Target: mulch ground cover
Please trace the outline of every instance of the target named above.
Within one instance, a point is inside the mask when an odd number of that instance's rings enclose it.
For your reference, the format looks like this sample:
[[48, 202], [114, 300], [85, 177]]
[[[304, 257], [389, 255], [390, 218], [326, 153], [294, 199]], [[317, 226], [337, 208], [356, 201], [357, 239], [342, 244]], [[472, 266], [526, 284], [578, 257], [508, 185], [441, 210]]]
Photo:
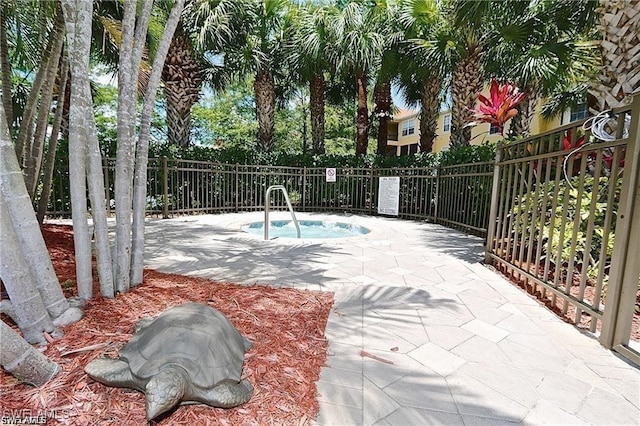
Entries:
[[[205, 405], [188, 405], [180, 406], [152, 424], [169, 425], [251, 425], [256, 424], [295, 425], [310, 424], [319, 412], [315, 383], [326, 360], [327, 343], [324, 332], [333, 297], [332, 293], [219, 283], [205, 279], [145, 270], [144, 284], [114, 299], [95, 298], [86, 304], [84, 318], [77, 323], [64, 328], [64, 337], [51, 340], [43, 353], [59, 364], [62, 370], [54, 379], [39, 388], [20, 383], [4, 371], [0, 373], [0, 401], [4, 416], [17, 413], [49, 416], [47, 424], [112, 424], [135, 425], [146, 424], [144, 394], [132, 390], [108, 387], [94, 381], [83, 372], [84, 366], [93, 359], [104, 355], [115, 357], [119, 349], [131, 338], [134, 324], [142, 317], [155, 316], [171, 306], [193, 301], [205, 303], [223, 312], [244, 335], [254, 342], [252, 349], [246, 353], [243, 374], [256, 388], [252, 399], [242, 406], [230, 409], [213, 408]], [[43, 231], [57, 274], [67, 296], [74, 296], [75, 270], [71, 227], [46, 225]]]

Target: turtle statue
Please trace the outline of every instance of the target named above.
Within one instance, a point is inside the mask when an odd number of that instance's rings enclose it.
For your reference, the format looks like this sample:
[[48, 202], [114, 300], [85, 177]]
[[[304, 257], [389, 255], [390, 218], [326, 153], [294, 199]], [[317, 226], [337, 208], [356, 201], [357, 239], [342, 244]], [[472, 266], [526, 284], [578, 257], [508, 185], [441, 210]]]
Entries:
[[145, 318], [138, 323], [133, 338], [119, 350], [118, 359], [100, 358], [89, 363], [84, 371], [95, 380], [109, 386], [133, 388], [146, 393], [146, 410], [147, 420], [151, 420], [180, 403], [203, 403], [214, 407], [231, 408], [247, 402], [253, 394], [253, 386], [246, 380], [240, 380], [245, 351], [251, 348], [251, 342], [243, 337], [224, 315], [210, 306], [199, 303], [187, 303], [166, 310], [154, 320]]

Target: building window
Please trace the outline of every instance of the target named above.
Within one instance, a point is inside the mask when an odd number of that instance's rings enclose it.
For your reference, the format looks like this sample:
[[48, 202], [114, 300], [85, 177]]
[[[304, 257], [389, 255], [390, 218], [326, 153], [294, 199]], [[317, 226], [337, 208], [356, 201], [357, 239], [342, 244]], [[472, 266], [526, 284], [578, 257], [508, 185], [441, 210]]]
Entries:
[[445, 132], [449, 132], [451, 127], [451, 114], [445, 114], [443, 118], [443, 131]]
[[493, 124], [490, 124], [489, 134], [491, 135], [499, 133], [499, 129], [498, 126], [492, 123]]
[[407, 120], [402, 122], [402, 136], [406, 136], [411, 135], [415, 133], [415, 124], [413, 119], [409, 120]]
[[577, 121], [586, 118], [588, 115], [588, 107], [586, 103], [581, 103], [575, 108], [571, 108], [570, 118], [569, 122]]

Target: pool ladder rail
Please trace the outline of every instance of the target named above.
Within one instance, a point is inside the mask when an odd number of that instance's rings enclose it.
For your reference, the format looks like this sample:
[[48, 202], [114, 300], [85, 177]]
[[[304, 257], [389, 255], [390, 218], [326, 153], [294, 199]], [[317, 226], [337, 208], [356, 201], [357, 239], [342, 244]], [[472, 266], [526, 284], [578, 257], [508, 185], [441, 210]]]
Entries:
[[264, 231], [264, 240], [269, 240], [269, 217], [270, 195], [273, 190], [280, 190], [283, 192], [288, 208], [290, 212], [297, 231], [297, 238], [301, 238], [301, 233], [299, 224], [297, 220], [287, 191], [284, 185], [272, 185], [266, 190], [265, 197], [265, 208]]

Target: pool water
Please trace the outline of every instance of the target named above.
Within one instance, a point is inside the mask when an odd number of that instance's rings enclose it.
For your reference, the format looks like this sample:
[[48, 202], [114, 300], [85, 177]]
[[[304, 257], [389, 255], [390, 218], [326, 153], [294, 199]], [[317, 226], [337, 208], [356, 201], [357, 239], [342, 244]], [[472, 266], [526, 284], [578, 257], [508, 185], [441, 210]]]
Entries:
[[[366, 234], [371, 231], [364, 227], [345, 223], [326, 221], [317, 221], [303, 220], [298, 222], [300, 227], [301, 234], [301, 238], [340, 238], [357, 236]], [[269, 234], [269, 238], [297, 238], [297, 233], [295, 225], [292, 220], [283, 220], [279, 221], [270, 221]], [[264, 235], [264, 222], [255, 222], [243, 226], [241, 230], [253, 234]]]

